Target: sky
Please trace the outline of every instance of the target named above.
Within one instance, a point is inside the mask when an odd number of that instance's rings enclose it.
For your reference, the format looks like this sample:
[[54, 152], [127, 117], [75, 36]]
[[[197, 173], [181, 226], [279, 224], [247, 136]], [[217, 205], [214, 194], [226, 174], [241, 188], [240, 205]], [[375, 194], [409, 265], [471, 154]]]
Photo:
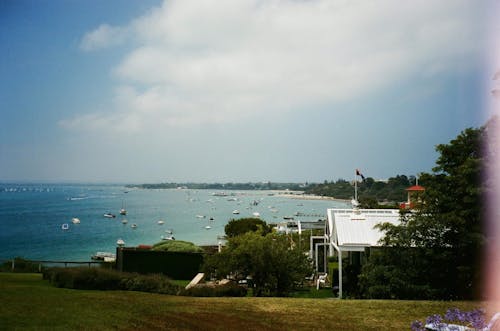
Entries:
[[450, 141], [466, 128], [482, 126], [491, 115], [491, 80], [497, 70], [492, 51], [495, 1], [450, 1], [267, 0], [147, 0], [143, 1], [53, 0], [0, 0], [0, 181], [108, 182], [129, 183], [162, 182], [316, 182], [353, 178], [357, 168], [366, 176], [381, 179], [401, 174], [412, 175], [431, 171], [437, 157], [434, 146]]

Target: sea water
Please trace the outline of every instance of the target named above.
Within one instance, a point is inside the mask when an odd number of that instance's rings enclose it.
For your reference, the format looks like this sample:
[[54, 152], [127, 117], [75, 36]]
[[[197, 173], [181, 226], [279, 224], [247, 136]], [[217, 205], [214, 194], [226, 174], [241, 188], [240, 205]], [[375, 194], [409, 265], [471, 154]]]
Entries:
[[[326, 208], [347, 207], [346, 203], [324, 200], [299, 200], [266, 191], [225, 191], [226, 196], [212, 190], [168, 189], [153, 190], [145, 189], [129, 189], [122, 185], [19, 184], [0, 184], [0, 260], [6, 260], [17, 256], [35, 260], [52, 260], [87, 261], [98, 251], [115, 252], [117, 239], [122, 239], [126, 246], [151, 245], [160, 241], [171, 232], [175, 239], [189, 241], [199, 245], [213, 245], [218, 243], [218, 237], [224, 235], [224, 226], [233, 218], [252, 217], [256, 213], [268, 223], [282, 222], [286, 216], [303, 221], [312, 221], [326, 218]], [[117, 216], [114, 218], [107, 218], [102, 215], [109, 212]], [[120, 208], [127, 209], [127, 215], [119, 215]], [[72, 224], [72, 218], [78, 218], [81, 224]], [[67, 231], [62, 228], [63, 224], [68, 224]], [[237, 209], [240, 214], [232, 214]], [[128, 220], [125, 225], [123, 219]]]

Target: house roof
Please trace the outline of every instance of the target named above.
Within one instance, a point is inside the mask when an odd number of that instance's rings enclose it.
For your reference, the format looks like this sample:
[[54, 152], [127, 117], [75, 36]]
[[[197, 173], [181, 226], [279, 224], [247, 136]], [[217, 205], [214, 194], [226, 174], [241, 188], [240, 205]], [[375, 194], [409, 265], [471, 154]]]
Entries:
[[413, 186], [412, 186], [406, 189], [406, 191], [425, 191], [425, 188], [419, 185], [415, 185]]
[[382, 237], [383, 233], [374, 227], [375, 225], [388, 222], [392, 224], [399, 224], [399, 210], [395, 209], [361, 209], [357, 210], [351, 209], [328, 209], [328, 215], [327, 226], [329, 227], [328, 234], [330, 237], [330, 241], [334, 242], [341, 250], [350, 251], [360, 251], [367, 247], [380, 246], [378, 242]]

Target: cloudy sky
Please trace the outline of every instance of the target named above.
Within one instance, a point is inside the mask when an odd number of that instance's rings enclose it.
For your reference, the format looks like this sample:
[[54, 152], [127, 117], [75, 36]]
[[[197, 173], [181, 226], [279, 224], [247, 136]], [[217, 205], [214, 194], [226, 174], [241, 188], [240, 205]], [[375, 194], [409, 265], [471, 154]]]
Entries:
[[342, 178], [351, 179], [357, 167], [367, 176], [385, 178], [399, 174], [414, 175], [432, 168], [436, 160], [435, 145], [448, 142], [464, 129], [483, 125], [492, 112], [486, 110], [492, 96], [490, 84], [495, 71], [492, 41], [493, 2], [453, 1], [240, 0], [52, 1], [4, 0], [0, 5], [0, 180], [21, 180], [115, 182], [153, 182], [176, 181], [214, 182], [249, 181], [321, 181]]

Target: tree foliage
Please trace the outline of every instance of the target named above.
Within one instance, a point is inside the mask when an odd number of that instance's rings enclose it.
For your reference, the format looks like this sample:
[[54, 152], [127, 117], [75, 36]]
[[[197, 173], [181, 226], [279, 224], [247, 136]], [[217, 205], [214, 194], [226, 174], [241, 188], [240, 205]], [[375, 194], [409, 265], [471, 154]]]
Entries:
[[[397, 202], [404, 201], [406, 197], [405, 189], [415, 184], [415, 176], [398, 175], [385, 181], [377, 181], [371, 177], [367, 177], [362, 181], [358, 181], [358, 196], [361, 203], [367, 202], [366, 208], [373, 207], [373, 201], [378, 208], [378, 201], [388, 201]], [[321, 184], [311, 184], [305, 191], [305, 193], [333, 197], [341, 199], [352, 199], [354, 196], [354, 184], [343, 179], [340, 179], [335, 182], [325, 182]]]
[[253, 286], [253, 296], [285, 296], [311, 272], [311, 264], [307, 257], [297, 248], [291, 248], [287, 236], [271, 233], [264, 236], [255, 232], [247, 232], [241, 235], [229, 238], [227, 245], [220, 253], [207, 257], [204, 268], [206, 273], [214, 275], [220, 279], [229, 276], [236, 280], [250, 279]]
[[229, 237], [234, 237], [243, 234], [247, 232], [253, 232], [260, 231], [261, 234], [264, 235], [271, 232], [271, 228], [268, 226], [266, 222], [258, 218], [243, 218], [239, 219], [233, 219], [228, 222], [225, 226], [224, 231], [225, 229], [225, 234]]
[[475, 129], [469, 128], [462, 132], [448, 144], [440, 144], [435, 148], [440, 153], [432, 174], [422, 174], [419, 181], [427, 188], [422, 197], [423, 201], [417, 208], [415, 213], [402, 215], [400, 225], [383, 224], [379, 228], [386, 233], [381, 243], [388, 248], [381, 250], [372, 256], [369, 263], [364, 266], [360, 279], [360, 285], [364, 290], [364, 296], [374, 298], [414, 298], [469, 299], [477, 296], [480, 281], [481, 263], [480, 255], [483, 244], [482, 217], [484, 188], [481, 183], [482, 163], [481, 144], [484, 140], [484, 128]]

